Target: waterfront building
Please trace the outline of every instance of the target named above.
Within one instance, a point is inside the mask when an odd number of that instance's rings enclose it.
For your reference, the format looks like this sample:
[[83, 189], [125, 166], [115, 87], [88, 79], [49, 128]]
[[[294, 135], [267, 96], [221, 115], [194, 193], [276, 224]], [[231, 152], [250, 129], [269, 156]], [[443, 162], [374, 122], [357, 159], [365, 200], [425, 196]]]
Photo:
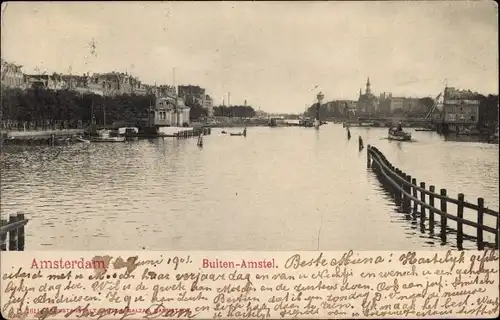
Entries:
[[2, 59], [1, 62], [1, 85], [10, 88], [21, 88], [21, 89], [25, 87], [24, 75], [22, 71], [22, 65], [18, 65], [11, 63], [7, 62]]
[[389, 99], [390, 99], [390, 112], [393, 113], [403, 112], [405, 98], [403, 97], [392, 97], [392, 94]]
[[190, 121], [190, 108], [186, 106], [180, 98], [170, 95], [171, 96], [158, 97], [154, 106], [149, 115], [149, 124], [156, 128], [156, 132], [161, 135], [168, 135], [177, 133], [181, 127], [189, 127]]
[[366, 85], [365, 93], [363, 94], [361, 89], [360, 88], [357, 104], [357, 109], [358, 113], [363, 114], [372, 114], [377, 112], [378, 106], [378, 100], [376, 96], [371, 92], [371, 87], [370, 80], [368, 77]]
[[422, 109], [422, 107], [419, 98], [414, 98], [410, 97], [408, 98], [404, 98], [403, 103], [403, 112], [406, 114], [416, 114], [421, 113], [426, 111]]
[[444, 91], [443, 102], [443, 108], [444, 122], [450, 124], [476, 125], [479, 120], [479, 106], [480, 102], [478, 98], [480, 95], [476, 92], [472, 92], [469, 90], [459, 90], [453, 87], [446, 87]]
[[391, 112], [391, 100], [392, 94], [390, 93], [383, 92], [379, 97], [378, 112], [383, 115], [389, 115]]
[[326, 108], [326, 116], [329, 117], [349, 117], [350, 111], [350, 110], [355, 109], [356, 103], [356, 101], [348, 100], [334, 100], [323, 104], [322, 107]]

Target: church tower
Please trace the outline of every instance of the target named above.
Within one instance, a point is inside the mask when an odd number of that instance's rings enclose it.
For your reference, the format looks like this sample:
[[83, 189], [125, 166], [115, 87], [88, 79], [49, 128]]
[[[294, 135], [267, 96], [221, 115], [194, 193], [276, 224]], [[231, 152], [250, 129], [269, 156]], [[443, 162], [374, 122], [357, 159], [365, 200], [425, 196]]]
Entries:
[[371, 94], [370, 84], [370, 80], [368, 76], [366, 86], [366, 93], [367, 95]]

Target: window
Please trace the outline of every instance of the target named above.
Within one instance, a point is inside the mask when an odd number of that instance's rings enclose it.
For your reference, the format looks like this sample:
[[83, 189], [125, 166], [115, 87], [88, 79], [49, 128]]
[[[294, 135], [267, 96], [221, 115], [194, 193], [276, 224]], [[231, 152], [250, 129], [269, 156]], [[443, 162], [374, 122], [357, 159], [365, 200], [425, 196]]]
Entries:
[[475, 121], [475, 116], [470, 116], [470, 120], [472, 121]]

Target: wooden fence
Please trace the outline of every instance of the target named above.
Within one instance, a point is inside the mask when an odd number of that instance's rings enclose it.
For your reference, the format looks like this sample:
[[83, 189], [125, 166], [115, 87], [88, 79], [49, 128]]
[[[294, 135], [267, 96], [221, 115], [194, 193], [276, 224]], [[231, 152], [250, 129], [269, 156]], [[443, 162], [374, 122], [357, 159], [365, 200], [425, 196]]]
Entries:
[[18, 213], [17, 215], [11, 214], [8, 221], [6, 220], [0, 220], [0, 251], [7, 251], [7, 242], [8, 244], [8, 251], [24, 251], [25, 240], [25, 236], [24, 227], [28, 222], [28, 220], [24, 218], [24, 214]]
[[[429, 222], [429, 229], [433, 231], [436, 223], [434, 214], [440, 215], [440, 236], [442, 241], [446, 243], [446, 237], [448, 232], [456, 233], [457, 239], [457, 248], [463, 251], [463, 242], [464, 238], [476, 240], [478, 249], [483, 250], [485, 246], [498, 249], [499, 245], [499, 212], [484, 207], [484, 198], [477, 198], [477, 204], [469, 203], [464, 200], [464, 194], [460, 193], [457, 195], [457, 199], [448, 197], [446, 189], [440, 189], [439, 193], [435, 193], [436, 187], [432, 184], [426, 190], [426, 182], [420, 182], [419, 186], [416, 179], [397, 168], [393, 166], [379, 150], [375, 147], [367, 145], [367, 167], [373, 169], [376, 173], [382, 185], [393, 197], [396, 203], [404, 212], [413, 214], [415, 218], [419, 216], [422, 225], [427, 218]], [[470, 209], [475, 211], [477, 215], [477, 221], [464, 220], [464, 208]], [[484, 223], [485, 214], [496, 218], [496, 228], [489, 226]], [[495, 235], [495, 244], [484, 241], [484, 232], [488, 232]], [[464, 233], [464, 225], [475, 228], [475, 235]], [[456, 204], [457, 209], [455, 214], [451, 214], [447, 207], [448, 203]], [[448, 226], [448, 219], [456, 222], [456, 229], [453, 229]], [[435, 206], [435, 200], [439, 201], [439, 208]]]

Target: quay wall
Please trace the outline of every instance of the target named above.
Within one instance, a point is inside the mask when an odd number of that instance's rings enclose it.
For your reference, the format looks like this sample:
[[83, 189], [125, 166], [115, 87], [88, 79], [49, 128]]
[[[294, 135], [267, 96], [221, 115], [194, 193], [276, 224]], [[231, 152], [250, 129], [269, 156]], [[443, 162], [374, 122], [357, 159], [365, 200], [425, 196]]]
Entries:
[[8, 138], [20, 139], [47, 138], [53, 135], [57, 137], [64, 136], [69, 136], [76, 135], [85, 133], [83, 129], [59, 129], [61, 130], [57, 130], [25, 131], [1, 131], [2, 135]]

